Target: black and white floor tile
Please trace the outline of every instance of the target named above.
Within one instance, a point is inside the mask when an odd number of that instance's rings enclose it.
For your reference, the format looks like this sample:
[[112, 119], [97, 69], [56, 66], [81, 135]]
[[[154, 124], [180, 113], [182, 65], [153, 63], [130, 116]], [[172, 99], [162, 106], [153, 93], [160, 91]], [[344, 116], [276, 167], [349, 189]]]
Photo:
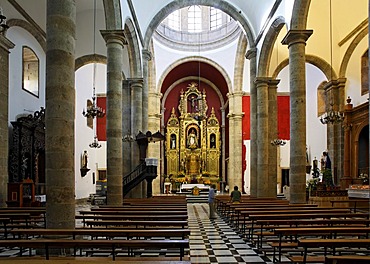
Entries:
[[215, 219], [209, 219], [208, 214], [208, 204], [195, 203], [193, 204], [188, 204], [189, 228], [191, 230], [190, 241], [190, 257], [191, 263], [210, 263], [244, 263], [255, 264], [272, 263], [270, 258], [256, 252], [250, 244], [249, 244], [222, 219], [218, 217]]

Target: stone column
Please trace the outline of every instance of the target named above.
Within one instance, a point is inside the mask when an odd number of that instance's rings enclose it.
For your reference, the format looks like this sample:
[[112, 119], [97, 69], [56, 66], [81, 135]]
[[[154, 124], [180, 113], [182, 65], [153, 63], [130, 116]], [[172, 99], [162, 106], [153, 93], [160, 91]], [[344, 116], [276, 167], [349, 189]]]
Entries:
[[268, 171], [269, 157], [268, 153], [269, 147], [269, 138], [268, 97], [268, 81], [271, 79], [267, 77], [257, 77], [255, 81], [257, 88], [257, 132], [258, 130], [257, 141], [258, 148], [257, 161], [258, 172], [257, 183], [257, 197], [260, 198], [264, 197], [268, 197], [269, 191], [269, 176]]
[[47, 195], [46, 212], [47, 216], [46, 221], [46, 228], [65, 228], [73, 229], [75, 225], [75, 142], [74, 134], [75, 134], [74, 124], [75, 118], [75, 48], [76, 26], [76, 6], [74, 0], [64, 0], [61, 5], [60, 0], [47, 0], [47, 40], [46, 63], [46, 79], [45, 146], [46, 195]]
[[122, 156], [122, 170], [123, 176], [126, 175], [132, 171], [131, 162], [132, 144], [136, 144], [133, 140], [135, 139], [133, 134], [131, 130], [131, 90], [129, 80], [123, 81], [122, 98], [122, 129], [123, 133]]
[[[132, 108], [132, 132], [136, 135], [141, 131], [146, 134], [146, 131], [143, 131], [142, 108], [142, 99], [143, 79], [138, 78], [136, 79], [130, 79], [130, 82], [132, 94], [132, 100], [131, 104]], [[139, 146], [137, 143], [133, 144], [132, 155], [132, 169], [139, 165], [140, 161], [140, 153]], [[129, 196], [133, 198], [142, 198], [142, 188], [141, 183], [130, 192]]]
[[306, 203], [306, 175], [305, 171], [306, 165], [306, 89], [305, 66], [305, 47], [307, 39], [309, 38], [313, 31], [311, 30], [290, 30], [284, 38], [282, 43], [288, 45], [289, 51], [290, 88], [290, 172], [290, 203]]
[[107, 136], [107, 205], [122, 205], [123, 198], [122, 179], [123, 175], [122, 166], [122, 135], [123, 137], [122, 128], [122, 82], [123, 78], [122, 74], [123, 64], [123, 48], [126, 42], [123, 30], [102, 30], [101, 33], [106, 42], [107, 50], [107, 122], [106, 126]]
[[[344, 140], [344, 135], [341, 122], [334, 123], [327, 123], [327, 147], [329, 155], [331, 159], [332, 165], [332, 169], [333, 181], [336, 185], [340, 182], [340, 178], [343, 174], [343, 164], [344, 160], [343, 156]], [[346, 79], [342, 78], [337, 80], [332, 80], [326, 84], [324, 88], [326, 97], [326, 112], [335, 111], [340, 111], [344, 106], [342, 97], [344, 97], [343, 92], [345, 84], [345, 80]]]
[[[148, 119], [148, 130], [155, 134], [156, 131], [160, 131], [160, 123], [161, 119], [160, 110], [160, 100], [162, 96], [162, 93], [149, 92], [149, 103], [148, 110], [149, 114]], [[148, 152], [147, 156], [153, 158], [157, 158], [160, 162], [161, 154], [161, 148], [163, 141], [152, 143], [148, 145]], [[157, 166], [157, 177], [153, 180], [152, 184], [153, 190], [153, 195], [160, 194], [161, 181], [160, 177], [161, 173], [160, 166]]]
[[243, 91], [235, 91], [234, 94], [234, 114], [233, 119], [234, 117], [234, 135], [234, 146], [233, 151], [229, 154], [234, 156], [234, 173], [233, 177], [236, 184], [239, 188], [240, 191], [243, 191], [245, 189], [243, 185], [243, 180], [244, 174], [243, 176], [242, 151], [243, 144], [242, 135], [242, 118], [244, 113], [242, 111], [242, 103]]
[[[222, 117], [221, 126], [221, 137], [222, 143], [221, 148], [222, 146], [221, 153], [222, 158], [221, 171], [222, 181], [225, 181], [226, 179], [226, 128], [225, 124], [226, 122], [225, 109], [223, 108], [221, 108], [221, 119]], [[222, 193], [225, 190], [221, 190]]]
[[[268, 124], [269, 137], [268, 142], [270, 142], [274, 139], [278, 137], [278, 131], [277, 100], [277, 86], [281, 80], [272, 79], [268, 81], [268, 110], [269, 114], [268, 119], [269, 126]], [[277, 153], [279, 146], [275, 146], [268, 143], [269, 148], [268, 149], [268, 162], [269, 166], [268, 173], [268, 181], [269, 185], [268, 190], [268, 197], [273, 198], [277, 197], [277, 168], [278, 162], [277, 157]]]
[[7, 193], [8, 171], [8, 150], [9, 146], [8, 131], [8, 127], [9, 123], [8, 118], [8, 105], [9, 97], [8, 93], [9, 89], [9, 50], [15, 47], [15, 45], [7, 39], [4, 35], [0, 34], [0, 94], [0, 98], [2, 98], [2, 103], [0, 106], [0, 207], [6, 207]]
[[250, 197], [257, 197], [257, 157], [258, 153], [257, 142], [257, 91], [256, 86], [254, 82], [256, 77], [256, 73], [257, 69], [256, 62], [257, 48], [253, 48], [248, 50], [246, 54], [246, 59], [250, 60], [250, 164], [248, 164], [250, 167]]
[[229, 121], [229, 152], [228, 171], [227, 184], [229, 185], [230, 191], [234, 189], [232, 188], [238, 183], [235, 181], [234, 174], [235, 176], [234, 169], [234, 160], [235, 156], [233, 155], [234, 145], [234, 139], [233, 134], [234, 136], [234, 115], [233, 110], [234, 100], [234, 96], [232, 93], [228, 93], [227, 95], [229, 99], [229, 113], [227, 117], [228, 117]]
[[149, 130], [148, 129], [148, 105], [149, 85], [149, 62], [152, 58], [152, 53], [148, 50], [144, 49], [143, 51], [142, 49], [143, 67], [143, 78], [142, 99], [142, 115], [143, 125], [142, 129], [144, 133]]
[[347, 103], [344, 110], [345, 118], [343, 126], [344, 128], [344, 152], [343, 173], [343, 177], [340, 178], [340, 186], [342, 190], [344, 190], [349, 187], [352, 181], [351, 176], [351, 167], [350, 158], [351, 152], [350, 148], [351, 144], [350, 140], [351, 140], [352, 125], [351, 114], [350, 114], [353, 108], [353, 104], [351, 104], [351, 100], [352, 99], [348, 98]]

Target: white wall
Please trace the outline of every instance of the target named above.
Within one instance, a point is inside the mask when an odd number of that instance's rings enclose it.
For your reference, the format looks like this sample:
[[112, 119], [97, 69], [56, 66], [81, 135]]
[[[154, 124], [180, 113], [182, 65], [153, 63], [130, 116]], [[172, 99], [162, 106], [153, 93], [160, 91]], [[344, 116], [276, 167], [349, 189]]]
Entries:
[[[35, 39], [26, 31], [18, 27], [11, 27], [7, 33], [7, 38], [13, 42], [16, 46], [10, 51], [9, 60], [9, 121], [15, 121], [18, 114], [32, 114], [36, 111], [40, 110], [41, 106], [45, 107], [45, 67], [46, 59], [44, 51]], [[38, 98], [22, 89], [22, 46], [28, 46], [34, 51], [39, 59], [39, 96]]]
[[[76, 199], [87, 197], [92, 193], [95, 193], [95, 184], [93, 184], [93, 173], [95, 173], [95, 179], [98, 180], [98, 168], [106, 168], [106, 142], [98, 142], [103, 146], [98, 149], [90, 148], [89, 145], [94, 140], [94, 130], [87, 126], [86, 119], [82, 114], [83, 109], [86, 109], [86, 102], [88, 99], [92, 100], [93, 90], [93, 64], [88, 64], [76, 71], [75, 81], [76, 87], [76, 108], [75, 131], [75, 173], [76, 195]], [[96, 94], [106, 94], [106, 65], [96, 64]], [[81, 163], [81, 156], [85, 149], [87, 151], [89, 156], [88, 163], [88, 168], [91, 170], [83, 178], [80, 173]]]

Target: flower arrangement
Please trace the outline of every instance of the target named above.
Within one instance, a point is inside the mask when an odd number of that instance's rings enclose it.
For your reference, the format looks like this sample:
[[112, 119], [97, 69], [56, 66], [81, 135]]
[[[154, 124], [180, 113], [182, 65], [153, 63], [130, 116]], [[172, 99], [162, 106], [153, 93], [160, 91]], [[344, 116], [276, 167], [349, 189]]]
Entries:
[[306, 183], [306, 189], [308, 189], [310, 191], [315, 190], [317, 187], [317, 183], [318, 185], [319, 179], [317, 178], [313, 178], [309, 180]]
[[359, 177], [363, 182], [364, 185], [368, 185], [369, 183], [369, 178], [368, 174], [364, 173], [360, 173]]

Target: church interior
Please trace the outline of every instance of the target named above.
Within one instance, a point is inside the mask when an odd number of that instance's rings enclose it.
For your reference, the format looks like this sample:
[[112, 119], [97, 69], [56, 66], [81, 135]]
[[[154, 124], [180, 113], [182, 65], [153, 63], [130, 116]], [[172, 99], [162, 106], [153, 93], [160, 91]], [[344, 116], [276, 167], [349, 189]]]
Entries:
[[[16, 231], [36, 215], [44, 216], [33, 232], [40, 236], [60, 235], [69, 236], [89, 225], [89, 221], [118, 221], [106, 209], [115, 208], [115, 216], [123, 221], [122, 211], [136, 216], [131, 221], [174, 221], [187, 221], [180, 236], [182, 243], [173, 243], [171, 250], [163, 238], [155, 245], [141, 241], [141, 248], [120, 238], [121, 247], [139, 248], [136, 252], [128, 250], [122, 253], [129, 263], [146, 260], [145, 250], [154, 250], [163, 263], [170, 263], [172, 250], [176, 249], [176, 263], [309, 263], [305, 254], [300, 261], [295, 251], [275, 243], [281, 231], [272, 232], [275, 227], [265, 229], [273, 234], [268, 237], [249, 229], [249, 222], [257, 224], [264, 218], [252, 218], [263, 211], [283, 215], [299, 209], [304, 214], [315, 214], [317, 223], [331, 217], [319, 214], [332, 214], [335, 219], [358, 219], [362, 223], [345, 223], [359, 229], [350, 234], [336, 230], [323, 240], [333, 239], [331, 253], [312, 251], [318, 263], [370, 263], [369, 252], [350, 252], [348, 259], [335, 259], [336, 234], [352, 241], [354, 233], [367, 246], [369, 211], [370, 206], [369, 169], [369, 1], [363, 0], [244, 0], [159, 0], [153, 1], [131, 0], [0, 0], [0, 94], [3, 99], [0, 110], [0, 260], [13, 257], [6, 248], [7, 236], [18, 234], [20, 238], [13, 242], [22, 249], [21, 237], [33, 235], [32, 231]], [[312, 250], [305, 242], [306, 234], [295, 233], [300, 252]], [[238, 187], [242, 197], [236, 205], [232, 200], [234, 186]], [[113, 225], [90, 226], [97, 228], [112, 228], [110, 238], [115, 237], [114, 229], [124, 229]], [[79, 252], [87, 252], [90, 244], [81, 240]], [[107, 253], [108, 259], [122, 257], [113, 251]], [[76, 249], [73, 240], [63, 246]], [[169, 250], [165, 255], [157, 252], [158, 248]], [[213, 209], [217, 211], [217, 217], [211, 217]], [[277, 221], [288, 221], [283, 218], [271, 218]], [[298, 217], [303, 224], [308, 218]], [[71, 260], [79, 262], [76, 255]]]

